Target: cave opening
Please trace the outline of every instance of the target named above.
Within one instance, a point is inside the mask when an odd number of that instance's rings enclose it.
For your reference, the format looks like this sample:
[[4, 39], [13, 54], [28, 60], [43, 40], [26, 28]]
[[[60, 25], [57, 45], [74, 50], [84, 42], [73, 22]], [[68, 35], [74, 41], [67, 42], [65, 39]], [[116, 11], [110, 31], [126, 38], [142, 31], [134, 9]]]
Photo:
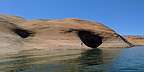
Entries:
[[17, 28], [13, 30], [16, 34], [23, 38], [27, 38], [28, 37], [32, 35], [30, 34], [34, 34], [32, 32], [24, 29]]
[[87, 46], [92, 48], [96, 48], [102, 44], [102, 37], [97, 35], [90, 31], [83, 30], [79, 30], [78, 33], [77, 33], [81, 41]]

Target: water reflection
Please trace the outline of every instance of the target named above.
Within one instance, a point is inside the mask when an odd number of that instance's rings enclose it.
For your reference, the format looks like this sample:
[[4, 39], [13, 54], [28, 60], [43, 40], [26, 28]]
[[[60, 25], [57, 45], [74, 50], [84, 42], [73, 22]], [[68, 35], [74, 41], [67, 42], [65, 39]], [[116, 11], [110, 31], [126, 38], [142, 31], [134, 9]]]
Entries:
[[94, 65], [98, 65], [103, 63], [102, 50], [97, 48], [97, 49], [88, 50], [84, 52], [81, 53], [80, 60], [80, 64], [82, 65], [89, 66]]
[[80, 61], [80, 68], [79, 72], [103, 72], [104, 69], [101, 69], [100, 67], [103, 63], [103, 51], [101, 49], [95, 48], [97, 49], [88, 50], [82, 53], [81, 52]]
[[18, 56], [16, 56], [8, 58], [8, 61], [4, 62], [2, 62], [0, 63], [1, 65], [0, 64], [1, 70], [0, 68], [1, 72], [3, 69], [3, 72], [25, 72], [26, 71], [27, 72], [28, 69], [32, 68], [32, 64], [30, 63], [34, 60], [26, 57], [29, 57], [29, 55], [21, 55], [21, 54]]
[[112, 60], [119, 51], [120, 50], [110, 49], [104, 49], [106, 50], [95, 48], [97, 49], [87, 50], [60, 50], [52, 52], [51, 51], [39, 50], [26, 51], [22, 51], [17, 54], [13, 55], [10, 56], [0, 60], [0, 72], [107, 72], [107, 69], [106, 69], [108, 65], [107, 66], [106, 62], [112, 61]]

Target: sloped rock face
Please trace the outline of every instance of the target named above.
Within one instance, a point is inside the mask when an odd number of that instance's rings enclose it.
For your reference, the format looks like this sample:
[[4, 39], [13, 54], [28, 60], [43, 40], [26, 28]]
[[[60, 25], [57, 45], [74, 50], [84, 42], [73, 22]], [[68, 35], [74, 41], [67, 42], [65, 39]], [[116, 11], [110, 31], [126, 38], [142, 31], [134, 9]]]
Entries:
[[[24, 49], [34, 49], [32, 48], [41, 49], [56, 49], [54, 48], [62, 49], [60, 48], [67, 49], [72, 49], [91, 48], [96, 48], [99, 46], [100, 48], [105, 47], [122, 47], [122, 48], [126, 47], [130, 47], [133, 45], [130, 43], [118, 34], [113, 30], [102, 24], [90, 21], [77, 19], [73, 18], [64, 19], [60, 20], [34, 20], [28, 21], [20, 17], [3, 15], [0, 15], [0, 28], [1, 38], [0, 36], [1, 43], [3, 43], [0, 47], [1, 48], [9, 48], [10, 46], [10, 49], [15, 48], [19, 50]], [[4, 45], [6, 46], [1, 46]]]
[[16, 51], [21, 49], [22, 48], [21, 45], [21, 39], [22, 41], [21, 37], [18, 36], [13, 30], [17, 28], [17, 26], [15, 25], [18, 21], [18, 24], [21, 20], [18, 18], [11, 16], [4, 15], [0, 15], [0, 54], [5, 54], [9, 52], [16, 52]]
[[16, 16], [8, 15], [6, 15], [0, 14], [0, 21], [6, 21], [12, 23], [20, 23], [26, 21], [24, 18]]
[[33, 32], [34, 33], [32, 37], [27, 38], [27, 40], [30, 42], [26, 42], [26, 45], [31, 46], [36, 46], [35, 48], [47, 47], [54, 48], [60, 47], [65, 48], [63, 47], [70, 48], [95, 48], [99, 46], [100, 47], [115, 47], [113, 48], [122, 47], [130, 47], [133, 45], [130, 43], [118, 34], [113, 30], [102, 24], [94, 22], [83, 20], [71, 18], [67, 18], [69, 19], [57, 20], [44, 20], [46, 21], [41, 20], [37, 20], [24, 22], [20, 24], [19, 25]]

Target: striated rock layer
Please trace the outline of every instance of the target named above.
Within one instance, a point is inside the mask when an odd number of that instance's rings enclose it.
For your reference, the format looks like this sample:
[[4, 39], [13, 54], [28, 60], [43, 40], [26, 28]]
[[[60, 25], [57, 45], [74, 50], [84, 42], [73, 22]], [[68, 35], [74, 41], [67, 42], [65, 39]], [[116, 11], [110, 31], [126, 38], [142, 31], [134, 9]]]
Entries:
[[4, 15], [0, 15], [0, 37], [1, 43], [0, 48], [7, 49], [14, 49], [19, 50], [36, 48], [37, 49], [52, 49], [56, 48], [58, 49], [62, 48], [67, 49], [72, 49], [91, 48], [95, 48], [99, 46], [101, 48], [113, 47], [114, 48], [120, 47], [121, 48], [134, 46], [126, 40], [121, 36], [115, 32], [115, 31], [104, 25], [103, 24], [85, 20], [82, 20], [74, 18], [61, 19], [49, 20], [42, 20], [44, 19], [36, 20], [26, 20], [23, 18], [15, 16]]
[[4, 54], [10, 52], [17, 52], [23, 48], [21, 48], [22, 42], [23, 39], [19, 36], [13, 31], [15, 29], [19, 27], [15, 24], [25, 21], [24, 19], [14, 16], [2, 15], [0, 15], [0, 54]]

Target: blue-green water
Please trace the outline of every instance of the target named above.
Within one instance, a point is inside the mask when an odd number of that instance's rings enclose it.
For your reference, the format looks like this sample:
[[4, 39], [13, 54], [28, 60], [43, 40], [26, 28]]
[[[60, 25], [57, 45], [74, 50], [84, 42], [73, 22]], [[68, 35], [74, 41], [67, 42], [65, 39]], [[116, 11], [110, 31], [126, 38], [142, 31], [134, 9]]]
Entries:
[[37, 50], [37, 49], [21, 51], [17, 53], [13, 54], [9, 54], [0, 57], [0, 72], [144, 72], [144, 46], [138, 46], [140, 47], [126, 48], [121, 49], [117, 48], [109, 48], [101, 49], [83, 50], [76, 49], [74, 50], [57, 50], [53, 51], [45, 50]]

